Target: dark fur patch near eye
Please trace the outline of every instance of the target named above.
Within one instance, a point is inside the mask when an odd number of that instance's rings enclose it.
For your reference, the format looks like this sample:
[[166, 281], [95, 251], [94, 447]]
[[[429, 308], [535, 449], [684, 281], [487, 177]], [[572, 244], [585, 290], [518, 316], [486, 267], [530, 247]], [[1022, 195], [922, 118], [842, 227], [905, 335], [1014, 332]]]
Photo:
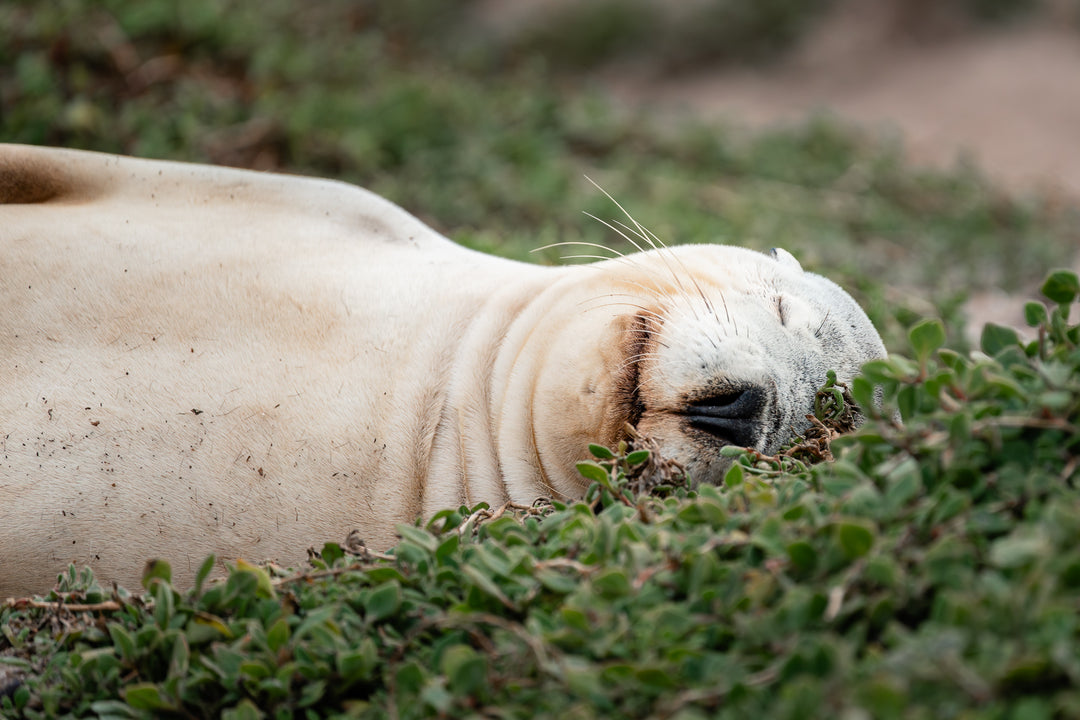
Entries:
[[625, 357], [627, 361], [623, 363], [615, 384], [617, 401], [629, 424], [636, 426], [644, 413], [645, 408], [640, 396], [640, 371], [644, 356], [653, 346], [656, 327], [650, 327], [660, 321], [655, 318], [651, 319], [642, 313], [638, 313], [633, 319], [624, 336]]

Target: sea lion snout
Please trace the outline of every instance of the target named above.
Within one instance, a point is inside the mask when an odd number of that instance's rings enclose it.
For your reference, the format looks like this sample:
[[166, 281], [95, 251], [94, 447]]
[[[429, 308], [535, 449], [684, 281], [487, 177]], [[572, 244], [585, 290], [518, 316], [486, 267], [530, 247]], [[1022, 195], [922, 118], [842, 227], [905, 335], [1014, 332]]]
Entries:
[[[637, 307], [645, 307], [646, 333], [635, 336], [640, 342], [626, 344], [630, 351], [619, 367], [633, 367], [631, 378], [641, 412], [634, 425], [639, 433], [653, 440], [660, 453], [682, 465], [694, 482], [719, 483], [733, 460], [721, 450], [726, 446], [750, 448], [771, 455], [809, 426], [815, 395], [831, 369], [843, 383], [855, 376], [864, 362], [885, 356], [885, 348], [868, 317], [849, 294], [826, 279], [803, 270], [793, 256], [779, 249], [768, 255], [729, 246], [683, 246], [665, 251], [686, 278], [670, 279], [679, 274], [661, 261], [661, 270], [641, 279]], [[638, 262], [650, 257], [646, 252]]]
[[767, 408], [767, 394], [763, 388], [752, 385], [724, 391], [691, 403], [684, 413], [691, 428], [708, 433], [718, 439], [722, 444], [749, 447], [758, 444], [761, 425], [760, 418]]

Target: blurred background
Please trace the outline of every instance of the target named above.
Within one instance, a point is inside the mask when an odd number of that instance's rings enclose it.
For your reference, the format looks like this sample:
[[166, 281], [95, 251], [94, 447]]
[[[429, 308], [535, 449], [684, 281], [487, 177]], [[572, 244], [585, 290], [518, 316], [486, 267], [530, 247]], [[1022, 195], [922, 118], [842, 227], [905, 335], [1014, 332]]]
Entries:
[[614, 219], [620, 211], [585, 179], [594, 179], [666, 243], [715, 242], [790, 249], [804, 264], [850, 288], [883, 330], [891, 349], [904, 349], [904, 329], [924, 315], [942, 316], [958, 346], [984, 321], [1020, 322], [1022, 300], [1052, 267], [1076, 265], [1080, 224], [1080, 0], [458, 0], [50, 0], [0, 0], [0, 141], [55, 145], [323, 176], [361, 184], [399, 203], [459, 243], [533, 262], [564, 262], [571, 250], [530, 251], [560, 241], [594, 242], [625, 250], [621, 239], [583, 213]]

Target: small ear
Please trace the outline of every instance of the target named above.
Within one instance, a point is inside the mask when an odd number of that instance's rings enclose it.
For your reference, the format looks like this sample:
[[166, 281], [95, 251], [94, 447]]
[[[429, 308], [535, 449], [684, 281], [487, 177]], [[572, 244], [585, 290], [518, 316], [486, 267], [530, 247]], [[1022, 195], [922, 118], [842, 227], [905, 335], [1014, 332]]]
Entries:
[[801, 271], [802, 269], [801, 265], [795, 257], [787, 251], [781, 248], [774, 248], [776, 247], [770, 249], [769, 253], [772, 258], [785, 265]]

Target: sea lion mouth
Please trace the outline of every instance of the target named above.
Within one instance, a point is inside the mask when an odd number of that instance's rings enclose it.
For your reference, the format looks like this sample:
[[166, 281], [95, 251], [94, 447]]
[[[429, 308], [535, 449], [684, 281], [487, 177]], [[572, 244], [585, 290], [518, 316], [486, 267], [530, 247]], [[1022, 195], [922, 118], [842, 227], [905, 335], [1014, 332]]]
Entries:
[[765, 407], [766, 394], [762, 389], [755, 386], [728, 389], [692, 402], [681, 413], [687, 420], [690, 427], [709, 434], [718, 439], [724, 444], [748, 447], [756, 444], [760, 431], [760, 425], [757, 421]]

